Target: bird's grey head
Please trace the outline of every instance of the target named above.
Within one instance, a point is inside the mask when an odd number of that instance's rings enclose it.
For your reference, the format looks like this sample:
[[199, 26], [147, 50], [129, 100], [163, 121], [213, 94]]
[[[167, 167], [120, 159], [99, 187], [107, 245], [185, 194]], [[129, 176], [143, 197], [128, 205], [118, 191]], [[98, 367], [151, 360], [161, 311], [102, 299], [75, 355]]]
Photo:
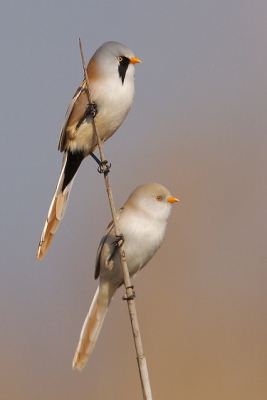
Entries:
[[112, 74], [116, 73], [123, 85], [126, 75], [126, 73], [130, 74], [133, 79], [134, 75], [134, 64], [141, 62], [138, 58], [134, 56], [133, 52], [126, 46], [118, 42], [110, 41], [104, 43], [95, 53], [93, 57], [95, 58], [98, 64], [100, 69], [105, 73]]

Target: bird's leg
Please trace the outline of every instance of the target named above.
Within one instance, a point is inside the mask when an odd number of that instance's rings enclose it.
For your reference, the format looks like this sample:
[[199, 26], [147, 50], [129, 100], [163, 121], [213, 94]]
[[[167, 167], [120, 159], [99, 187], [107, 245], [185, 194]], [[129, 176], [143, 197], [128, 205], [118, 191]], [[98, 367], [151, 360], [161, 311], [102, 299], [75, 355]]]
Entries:
[[[118, 234], [120, 235], [116, 235], [116, 240], [111, 243], [114, 247], [114, 249], [112, 253], [112, 256], [114, 256], [115, 251], [123, 245], [125, 239], [124, 238], [123, 234]], [[121, 298], [124, 300], [128, 300], [126, 301], [132, 300], [136, 297], [135, 293], [133, 290], [134, 286], [129, 286], [127, 287], [126, 288], [126, 292], [124, 296]], [[128, 289], [132, 289], [132, 294], [129, 296], [127, 295], [127, 291]]]
[[[84, 114], [79, 121], [76, 126], [76, 129], [78, 129], [83, 122], [87, 117], [87, 116], [91, 116], [93, 119], [98, 113], [98, 108], [96, 103], [94, 102], [90, 103], [89, 103], [84, 113]], [[102, 160], [104, 161], [99, 160], [91, 151], [90, 154], [98, 164], [99, 165], [98, 172], [101, 173], [108, 174], [110, 170], [111, 166], [111, 164], [109, 164], [107, 160]]]
[[90, 154], [97, 163], [99, 165], [98, 170], [99, 174], [100, 173], [108, 174], [110, 170], [111, 166], [111, 164], [109, 164], [107, 160], [102, 161], [92, 152], [90, 152]]
[[91, 103], [89, 103], [83, 115], [80, 119], [76, 126], [76, 129], [78, 129], [85, 119], [89, 116], [93, 117], [94, 119], [97, 114], [98, 114], [98, 111], [97, 104], [93, 102]]

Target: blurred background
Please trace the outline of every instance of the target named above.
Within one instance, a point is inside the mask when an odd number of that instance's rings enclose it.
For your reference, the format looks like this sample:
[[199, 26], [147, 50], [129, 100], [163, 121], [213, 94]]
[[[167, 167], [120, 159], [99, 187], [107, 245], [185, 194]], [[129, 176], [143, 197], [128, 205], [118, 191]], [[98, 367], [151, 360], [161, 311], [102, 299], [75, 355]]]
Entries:
[[267, 275], [266, 260], [267, 210], [266, 206], [267, 128], [267, 4], [265, 0], [207, 1], [84, 1], [12, 1], [1, 4], [1, 56], [0, 60], [1, 100], [1, 237], [0, 320], [1, 327], [0, 366], [1, 398], [5, 400], [52, 399], [142, 399], [134, 348], [126, 303], [120, 300], [125, 290], [120, 289], [114, 298], [92, 357], [83, 372], [72, 371], [71, 364], [83, 322], [97, 286], [93, 278], [95, 256], [99, 241], [111, 218], [103, 178], [97, 173], [95, 161], [87, 158], [83, 163], [75, 181], [65, 217], [45, 258], [37, 264], [35, 257], [39, 239], [60, 171], [62, 156], [57, 150], [58, 138], [68, 103], [83, 77], [78, 38], [82, 39], [86, 62], [103, 42], [114, 39], [128, 45], [143, 62], [136, 66], [136, 92], [133, 107], [120, 129], [104, 146], [105, 157], [113, 164], [110, 177], [117, 209], [122, 206], [133, 189], [141, 183], [158, 182], [166, 186], [181, 201], [173, 207], [164, 243], [156, 255], [134, 281], [138, 314], [154, 399], [221, 400], [262, 400], [267, 398], [266, 368], [267, 364]]

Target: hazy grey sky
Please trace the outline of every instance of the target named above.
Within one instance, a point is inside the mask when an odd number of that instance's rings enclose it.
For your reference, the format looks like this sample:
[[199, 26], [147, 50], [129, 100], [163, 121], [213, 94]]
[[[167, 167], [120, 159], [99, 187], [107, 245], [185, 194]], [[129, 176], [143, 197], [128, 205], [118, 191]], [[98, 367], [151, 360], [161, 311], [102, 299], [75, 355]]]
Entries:
[[36, 249], [61, 166], [61, 155], [57, 150], [60, 129], [68, 103], [83, 77], [78, 41], [81, 36], [86, 61], [105, 40], [116, 40], [128, 45], [143, 62], [136, 66], [136, 94], [131, 112], [115, 136], [104, 145], [105, 156], [113, 164], [110, 176], [117, 209], [138, 184], [153, 181], [165, 185], [181, 202], [173, 207], [164, 244], [154, 258], [135, 280], [137, 306], [154, 398], [173, 400], [262, 400], [267, 398], [266, 370], [267, 366], [266, 324], [267, 302], [266, 234], [267, 106], [267, 1], [160, 1], [112, 1], [72, 1], [11, 1], [1, 4], [1, 55], [0, 59], [2, 144], [1, 162], [1, 238], [0, 316], [1, 324], [1, 394], [4, 400], [137, 399], [142, 399], [126, 304], [121, 301], [123, 289], [114, 298], [92, 357], [82, 373], [72, 372], [71, 364], [83, 321], [97, 286], [93, 278], [95, 255], [99, 241], [110, 218], [103, 180], [91, 159], [85, 160], [75, 181], [67, 212], [47, 256], [39, 264], [35, 260]]

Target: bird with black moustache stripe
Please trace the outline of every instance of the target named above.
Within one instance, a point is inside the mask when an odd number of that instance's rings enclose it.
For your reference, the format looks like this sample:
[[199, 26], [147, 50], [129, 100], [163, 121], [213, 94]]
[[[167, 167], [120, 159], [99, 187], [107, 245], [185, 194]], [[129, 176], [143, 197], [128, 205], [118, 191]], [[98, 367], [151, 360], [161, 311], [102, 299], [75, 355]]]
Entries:
[[41, 260], [50, 247], [53, 237], [64, 215], [72, 185], [78, 169], [82, 161], [86, 157], [98, 147], [97, 138], [93, 130], [92, 118], [94, 114], [101, 142], [104, 142], [111, 137], [123, 122], [131, 107], [134, 95], [134, 65], [141, 62], [130, 49], [121, 43], [111, 41], [105, 43], [95, 52], [88, 65], [87, 70], [89, 81], [92, 104], [88, 105], [88, 98], [86, 90], [86, 83], [85, 78], [74, 95], [68, 107], [61, 131], [58, 148], [62, 152], [64, 152], [62, 167], [55, 193], [51, 203], [41, 236], [37, 252], [37, 260]]

